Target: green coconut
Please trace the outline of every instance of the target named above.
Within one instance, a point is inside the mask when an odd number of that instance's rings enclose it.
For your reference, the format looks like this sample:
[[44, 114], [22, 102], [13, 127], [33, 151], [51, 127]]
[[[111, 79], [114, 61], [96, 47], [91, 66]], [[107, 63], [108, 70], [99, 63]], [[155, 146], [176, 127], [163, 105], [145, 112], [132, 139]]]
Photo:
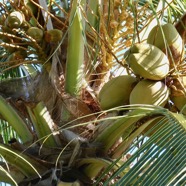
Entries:
[[41, 42], [43, 38], [44, 32], [43, 34], [43, 30], [37, 27], [31, 27], [27, 30], [27, 34], [32, 37], [32, 38], [36, 40], [36, 42]]
[[[173, 58], [175, 64], [177, 64], [183, 57], [183, 52], [184, 44], [181, 37], [176, 29], [173, 24], [168, 23], [167, 24], [161, 25], [157, 25], [154, 27], [152, 29], [149, 34], [147, 39], [147, 43], [154, 45], [163, 51], [163, 52], [168, 54], [169, 59], [171, 63], [171, 65], [173, 65], [173, 61], [171, 59]], [[168, 46], [171, 52], [171, 56], [168, 49]]]
[[45, 41], [49, 43], [57, 43], [61, 41], [63, 36], [63, 32], [61, 30], [57, 29], [51, 29], [53, 30], [49, 30], [45, 32]]
[[9, 56], [7, 59], [7, 61], [15, 61], [24, 60], [25, 59], [27, 55], [26, 51], [22, 50], [18, 50], [14, 52], [10, 55]]
[[133, 84], [136, 82], [136, 78], [132, 76], [126, 75], [122, 75], [124, 76], [119, 76], [112, 79], [105, 84], [101, 90], [99, 94], [99, 99], [101, 108], [104, 110], [124, 105], [129, 103], [129, 97], [131, 92], [133, 88]]
[[126, 60], [131, 68], [135, 74], [147, 79], [156, 80], [160, 80], [166, 77], [169, 71], [169, 61], [166, 55], [158, 48], [157, 47], [150, 44], [144, 43], [138, 43], [131, 47], [130, 50], [127, 51], [125, 55], [126, 56]]
[[23, 22], [25, 18], [24, 19], [24, 15], [20, 12], [18, 11], [14, 11], [12, 12], [8, 15], [6, 20], [5, 23], [8, 27], [13, 28], [19, 28]]
[[147, 79], [141, 81], [135, 86], [130, 95], [130, 104], [146, 104], [160, 106], [164, 107], [168, 100], [169, 94], [169, 90], [167, 86], [162, 82], [160, 81], [145, 80]]

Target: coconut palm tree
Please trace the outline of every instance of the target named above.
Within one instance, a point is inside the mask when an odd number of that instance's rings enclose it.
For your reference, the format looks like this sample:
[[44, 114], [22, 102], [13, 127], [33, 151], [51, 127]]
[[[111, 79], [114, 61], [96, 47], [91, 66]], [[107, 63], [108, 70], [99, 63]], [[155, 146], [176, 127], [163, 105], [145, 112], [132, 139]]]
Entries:
[[97, 1], [75, 0], [71, 1], [63, 0], [48, 1], [38, 0], [7, 0], [0, 3], [1, 12], [0, 51], [1, 55], [0, 62], [1, 71], [0, 94], [0, 169], [0, 181], [14, 185], [132, 185], [185, 185], [185, 173], [186, 123], [184, 106], [186, 102], [184, 81], [185, 73], [185, 48], [186, 2], [178, 0], [172, 1], [129, 1], [125, 0]]

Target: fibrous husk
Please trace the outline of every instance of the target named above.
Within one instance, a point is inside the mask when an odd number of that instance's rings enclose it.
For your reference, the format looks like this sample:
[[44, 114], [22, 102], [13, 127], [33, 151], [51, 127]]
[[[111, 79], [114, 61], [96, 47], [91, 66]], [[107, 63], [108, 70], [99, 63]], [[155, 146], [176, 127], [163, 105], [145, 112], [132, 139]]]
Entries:
[[142, 80], [135, 86], [130, 95], [130, 104], [148, 104], [153, 105], [160, 106], [164, 107], [168, 100], [169, 94], [169, 90], [168, 88], [163, 82], [159, 81], [146, 80]]
[[169, 71], [169, 61], [166, 55], [158, 48], [157, 47], [150, 44], [144, 43], [138, 43], [131, 47], [129, 51], [126, 52], [125, 57], [126, 55], [126, 60], [131, 68], [137, 76], [138, 75], [139, 75], [144, 78], [154, 80], [160, 80], [166, 77]]
[[[147, 43], [152, 44], [156, 46], [160, 49], [166, 54], [167, 54], [170, 61], [171, 67], [171, 68], [175, 65], [179, 64], [180, 62], [183, 58], [183, 53], [184, 45], [181, 37], [174, 26], [172, 24], [168, 23], [167, 24], [161, 25], [156, 25], [151, 31], [147, 39]], [[171, 54], [169, 53], [171, 52]], [[170, 52], [169, 51], [170, 49]]]
[[186, 106], [186, 91], [185, 92], [186, 88], [186, 76], [181, 76], [183, 77], [178, 77], [178, 78], [173, 80], [173, 85], [171, 87], [171, 95], [170, 97], [173, 102], [178, 109], [178, 110], [182, 111], [183, 114], [186, 114], [186, 107], [184, 109], [184, 106]]
[[104, 85], [99, 94], [99, 99], [101, 108], [104, 110], [119, 106], [124, 105], [129, 103], [129, 97], [134, 85], [137, 81], [135, 77], [127, 75], [122, 75], [124, 76], [119, 76], [110, 80]]

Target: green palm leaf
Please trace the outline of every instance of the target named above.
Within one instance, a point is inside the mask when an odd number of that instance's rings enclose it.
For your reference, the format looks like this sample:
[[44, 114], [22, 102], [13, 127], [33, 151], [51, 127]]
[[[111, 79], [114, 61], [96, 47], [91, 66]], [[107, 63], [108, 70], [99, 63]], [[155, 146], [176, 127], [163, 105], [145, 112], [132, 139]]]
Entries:
[[[110, 179], [105, 182], [104, 185], [107, 185], [110, 181], [116, 177], [128, 167], [131, 169], [117, 182], [117, 185], [167, 185], [176, 180], [181, 183], [184, 182], [184, 177], [180, 176], [184, 171], [186, 163], [185, 148], [186, 150], [186, 129], [185, 125], [186, 121], [184, 116], [180, 114], [173, 114], [169, 111], [163, 112], [160, 111], [159, 113], [165, 115], [157, 124], [153, 129], [156, 132], [149, 138], [140, 135], [138, 140], [136, 137], [136, 142], [133, 144], [131, 146], [126, 153], [131, 153], [135, 148], [135, 151], [129, 159], [112, 175]], [[147, 133], [150, 131], [148, 129]]]

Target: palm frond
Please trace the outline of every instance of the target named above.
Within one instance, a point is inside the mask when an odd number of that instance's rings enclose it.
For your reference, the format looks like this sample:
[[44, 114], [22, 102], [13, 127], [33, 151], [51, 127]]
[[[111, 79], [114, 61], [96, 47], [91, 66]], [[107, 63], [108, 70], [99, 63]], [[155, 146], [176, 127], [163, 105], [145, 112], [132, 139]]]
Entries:
[[5, 120], [9, 122], [10, 126], [11, 124], [13, 128], [14, 128], [17, 133], [21, 138], [23, 142], [27, 142], [32, 140], [33, 138], [33, 136], [29, 130], [26, 123], [16, 112], [11, 105], [7, 104], [6, 100], [1, 96], [0, 95], [0, 100], [1, 108], [0, 110], [1, 114]]
[[[154, 127], [150, 129], [143, 135], [136, 136], [133, 143], [124, 154], [131, 154], [130, 158], [106, 181], [105, 181], [104, 185], [108, 185], [112, 180], [117, 179], [118, 175], [130, 167], [127, 173], [122, 177], [121, 177], [117, 183], [117, 185], [166, 185], [170, 184], [173, 180], [177, 180], [179, 182], [184, 182], [184, 178], [181, 176], [184, 171], [186, 158], [185, 157], [185, 152], [186, 144], [185, 146], [186, 138], [185, 117], [180, 114], [172, 114], [171, 112], [164, 110], [164, 112], [159, 111], [159, 114], [163, 115], [162, 119], [158, 121]], [[147, 137], [149, 133], [153, 131], [155, 132], [149, 137]]]

